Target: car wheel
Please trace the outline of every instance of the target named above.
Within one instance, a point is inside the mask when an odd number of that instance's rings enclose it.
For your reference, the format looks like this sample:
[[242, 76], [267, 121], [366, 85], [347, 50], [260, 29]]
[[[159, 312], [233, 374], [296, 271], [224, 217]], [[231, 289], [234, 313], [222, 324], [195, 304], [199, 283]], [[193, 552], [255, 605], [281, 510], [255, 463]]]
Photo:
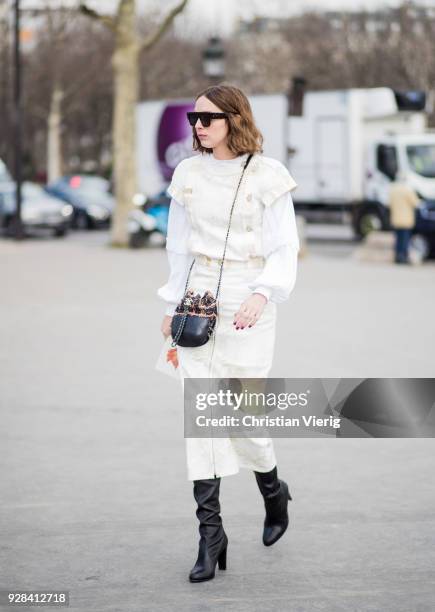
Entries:
[[129, 234], [129, 247], [133, 249], [142, 248], [146, 246], [147, 244], [147, 238], [144, 232], [142, 231], [138, 231]]
[[160, 247], [165, 246], [166, 242], [165, 236], [160, 232], [158, 231], [152, 231], [149, 235], [148, 239], [148, 243], [147, 246], [152, 247]]
[[409, 244], [409, 257], [412, 259], [416, 259], [422, 261], [428, 259], [430, 252], [430, 245], [429, 241], [427, 237], [421, 234], [413, 234], [410, 239]]
[[89, 228], [89, 224], [88, 217], [85, 211], [78, 211], [75, 216], [74, 223], [74, 227], [79, 230], [86, 230]]

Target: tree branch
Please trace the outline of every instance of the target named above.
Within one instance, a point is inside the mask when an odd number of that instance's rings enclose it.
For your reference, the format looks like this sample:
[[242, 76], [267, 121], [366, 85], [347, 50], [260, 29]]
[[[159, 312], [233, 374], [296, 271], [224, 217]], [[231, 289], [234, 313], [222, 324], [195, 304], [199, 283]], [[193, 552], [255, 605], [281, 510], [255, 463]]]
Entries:
[[80, 13], [95, 20], [100, 22], [112, 31], [116, 31], [117, 20], [113, 16], [100, 14], [83, 3], [80, 3], [79, 8]]
[[169, 12], [161, 24], [157, 27], [153, 33], [140, 42], [140, 51], [146, 50], [152, 47], [159, 39], [165, 32], [171, 24], [173, 20], [178, 14], [182, 12], [186, 5], [189, 0], [183, 0]]

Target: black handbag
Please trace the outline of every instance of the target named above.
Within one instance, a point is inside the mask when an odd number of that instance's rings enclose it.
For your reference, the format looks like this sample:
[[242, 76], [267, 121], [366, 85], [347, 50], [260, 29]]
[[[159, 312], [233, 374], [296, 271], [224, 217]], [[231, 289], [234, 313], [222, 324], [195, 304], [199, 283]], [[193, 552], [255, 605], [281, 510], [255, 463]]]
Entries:
[[191, 264], [187, 278], [183, 297], [177, 306], [171, 322], [171, 333], [172, 339], [171, 346], [193, 347], [205, 345], [210, 338], [214, 330], [218, 314], [218, 298], [224, 261], [232, 215], [241, 182], [246, 169], [253, 155], [250, 153], [244, 166], [237, 188], [234, 200], [231, 209], [228, 227], [225, 242], [224, 250], [221, 262], [219, 278], [215, 298], [210, 290], [206, 290], [202, 296], [198, 293], [194, 295], [194, 291], [187, 289], [191, 271], [195, 260]]

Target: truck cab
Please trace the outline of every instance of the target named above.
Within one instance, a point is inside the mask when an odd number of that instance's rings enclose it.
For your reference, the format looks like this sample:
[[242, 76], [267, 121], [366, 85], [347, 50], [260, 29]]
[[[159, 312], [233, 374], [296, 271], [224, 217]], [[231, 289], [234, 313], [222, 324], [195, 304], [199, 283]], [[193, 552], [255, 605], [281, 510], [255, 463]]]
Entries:
[[408, 185], [412, 187], [422, 200], [435, 200], [435, 134], [429, 133], [421, 134], [396, 134], [373, 141], [368, 145], [365, 164], [366, 168], [364, 187], [365, 198], [358, 215], [356, 231], [363, 235], [372, 229], [387, 229], [389, 225], [388, 199], [390, 186], [397, 172], [402, 172]]

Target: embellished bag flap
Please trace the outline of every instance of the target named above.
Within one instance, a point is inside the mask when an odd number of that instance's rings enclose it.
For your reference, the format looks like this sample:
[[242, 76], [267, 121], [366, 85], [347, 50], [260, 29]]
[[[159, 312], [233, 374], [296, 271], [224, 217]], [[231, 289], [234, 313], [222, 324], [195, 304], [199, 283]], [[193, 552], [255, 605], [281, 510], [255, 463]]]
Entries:
[[211, 291], [207, 290], [201, 297], [200, 293], [194, 294], [194, 290], [188, 290], [176, 308], [175, 313], [182, 314], [186, 313], [190, 315], [194, 315], [204, 317], [215, 318], [217, 315], [217, 307], [216, 300]]

